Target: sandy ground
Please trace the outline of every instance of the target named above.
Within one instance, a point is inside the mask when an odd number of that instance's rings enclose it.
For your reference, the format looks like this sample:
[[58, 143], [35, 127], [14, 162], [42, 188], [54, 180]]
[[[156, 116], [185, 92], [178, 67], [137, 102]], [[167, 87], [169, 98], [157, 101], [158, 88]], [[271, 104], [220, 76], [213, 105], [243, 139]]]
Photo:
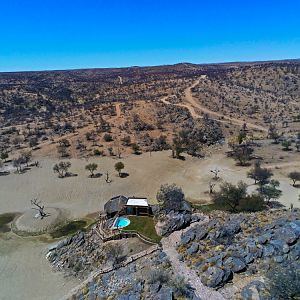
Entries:
[[[99, 163], [99, 172], [104, 173], [108, 170], [112, 180], [111, 184], [106, 183], [104, 177], [96, 178], [89, 178], [88, 173], [84, 168], [87, 163], [87, 160], [73, 159], [70, 171], [79, 175], [78, 176], [61, 179], [53, 172], [52, 167], [58, 160], [40, 158], [41, 168], [34, 167], [21, 175], [12, 173], [6, 176], [0, 176], [0, 213], [11, 212], [22, 212], [31, 208], [30, 199], [37, 198], [42, 201], [46, 206], [62, 208], [67, 212], [69, 218], [82, 217], [89, 213], [101, 210], [105, 202], [114, 195], [123, 194], [129, 196], [146, 196], [153, 204], [158, 189], [162, 183], [174, 183], [181, 186], [188, 200], [200, 203], [209, 202], [208, 187], [209, 182], [213, 176], [210, 171], [216, 167], [221, 170], [220, 175], [222, 179], [234, 183], [242, 180], [250, 185], [249, 190], [256, 189], [252, 181], [246, 177], [246, 173], [249, 168], [237, 167], [232, 159], [228, 159], [221, 153], [212, 155], [203, 159], [194, 158], [187, 156], [185, 160], [177, 160], [170, 157], [170, 150], [151, 154], [147, 153], [137, 156], [132, 155], [121, 160], [125, 163], [124, 172], [130, 173], [128, 177], [119, 179], [113, 165], [119, 160], [107, 157], [88, 160]], [[11, 233], [0, 237], [0, 299], [57, 299], [66, 293], [77, 284], [76, 280], [63, 278], [62, 274], [53, 272], [45, 258], [46, 251], [48, 245], [36, 239], [20, 238]], [[283, 193], [280, 201], [288, 207], [293, 203], [295, 207], [300, 207], [298, 197], [300, 190], [291, 186], [291, 183], [286, 174], [296, 168], [298, 162], [283, 162], [267, 166], [273, 169], [276, 179], [280, 180]]]
[[[124, 172], [130, 173], [128, 177], [119, 179], [113, 165], [119, 160], [107, 157], [87, 160], [83, 159], [74, 159], [70, 160], [72, 164], [70, 171], [79, 175], [61, 179], [53, 172], [52, 167], [58, 161], [50, 159], [40, 159], [41, 168], [33, 168], [24, 174], [12, 174], [0, 177], [0, 213], [11, 212], [23, 212], [31, 207], [30, 200], [36, 198], [42, 201], [46, 206], [64, 208], [69, 213], [69, 217], [81, 217], [87, 214], [103, 209], [104, 203], [114, 195], [123, 194], [129, 196], [147, 196], [150, 202], [155, 203], [156, 193], [162, 183], [175, 183], [181, 186], [188, 200], [195, 202], [202, 202], [209, 201], [208, 184], [212, 177], [210, 170], [216, 167], [221, 170], [220, 177], [224, 180], [235, 183], [240, 180], [244, 180], [247, 184], [252, 184], [252, 180], [246, 178], [246, 173], [249, 168], [236, 166], [233, 160], [226, 158], [224, 154], [215, 154], [204, 159], [198, 159], [187, 156], [185, 160], [177, 160], [170, 157], [170, 151], [151, 153], [147, 153], [137, 156], [133, 155], [123, 159], [125, 166]], [[294, 163], [280, 167], [279, 163], [272, 166], [279, 166], [273, 169], [275, 176], [281, 183], [283, 194], [280, 200], [284, 204], [289, 206], [292, 202], [295, 206], [299, 206], [298, 197], [300, 190], [291, 186], [290, 181], [286, 175], [289, 171], [295, 170]], [[113, 181], [109, 184], [105, 182], [104, 175], [99, 178], [88, 178], [89, 173], [84, 168], [87, 162], [97, 162], [99, 170], [103, 174], [108, 170]]]
[[20, 238], [12, 234], [7, 235], [4, 241], [0, 236], [0, 299], [3, 300], [30, 300], [57, 300], [78, 284], [80, 283], [80, 281], [72, 278], [64, 278], [62, 273], [54, 272], [53, 271], [45, 258], [47, 246], [48, 245], [35, 239], [28, 239]]

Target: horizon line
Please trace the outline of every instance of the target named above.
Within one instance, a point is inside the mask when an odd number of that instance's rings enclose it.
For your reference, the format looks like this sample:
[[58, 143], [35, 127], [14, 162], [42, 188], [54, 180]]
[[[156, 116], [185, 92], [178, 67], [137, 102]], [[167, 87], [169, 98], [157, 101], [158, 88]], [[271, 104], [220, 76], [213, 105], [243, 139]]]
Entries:
[[150, 65], [133, 65], [113, 67], [91, 67], [73, 68], [59, 69], [61, 68], [55, 69], [50, 69], [28, 70], [6, 71], [0, 71], [0, 74], [26, 73], [43, 72], [62, 72], [86, 70], [102, 70], [117, 69], [140, 68], [162, 67], [167, 66], [173, 66], [183, 64], [197, 65], [199, 66], [203, 65], [204, 66], [210, 65], [239, 64], [247, 64], [264, 63], [281, 62], [296, 61], [300, 61], [300, 57], [298, 58], [287, 58], [281, 59], [259, 60], [250, 60], [232, 61], [228, 61], [206, 62], [202, 63], [184, 62], [172, 63], [168, 64], [154, 65], [148, 64]]

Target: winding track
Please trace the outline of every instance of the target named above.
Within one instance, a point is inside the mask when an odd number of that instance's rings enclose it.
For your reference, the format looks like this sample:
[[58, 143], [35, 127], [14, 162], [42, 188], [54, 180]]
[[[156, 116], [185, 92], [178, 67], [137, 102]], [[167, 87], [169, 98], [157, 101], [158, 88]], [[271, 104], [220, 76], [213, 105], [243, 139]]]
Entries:
[[[225, 123], [229, 123], [241, 126], [245, 123], [244, 121], [236, 118], [229, 117], [221, 113], [216, 112], [209, 109], [203, 105], [198, 101], [196, 101], [192, 94], [191, 90], [200, 83], [201, 79], [205, 78], [204, 77], [200, 77], [202, 78], [196, 80], [193, 84], [185, 89], [184, 94], [185, 94], [184, 99], [184, 103], [174, 104], [173, 104], [168, 101], [167, 100], [168, 96], [162, 98], [161, 101], [166, 104], [170, 104], [182, 107], [187, 108], [191, 114], [193, 118], [203, 118], [203, 116], [195, 110], [199, 110], [203, 113], [209, 114], [214, 119], [220, 122]], [[269, 131], [265, 127], [252, 123], [247, 122], [247, 127], [253, 129], [265, 132]]]
[[189, 268], [184, 261], [180, 261], [178, 257], [178, 253], [176, 248], [181, 238], [181, 234], [190, 229], [195, 225], [207, 223], [209, 221], [209, 217], [205, 216], [203, 221], [193, 223], [188, 227], [180, 231], [176, 231], [172, 233], [167, 237], [161, 240], [163, 250], [167, 255], [171, 263], [174, 272], [179, 274], [185, 278], [193, 289], [194, 289], [195, 293], [200, 299], [205, 300], [225, 300], [226, 298], [219, 292], [209, 288], [204, 285], [201, 281], [195, 270]]

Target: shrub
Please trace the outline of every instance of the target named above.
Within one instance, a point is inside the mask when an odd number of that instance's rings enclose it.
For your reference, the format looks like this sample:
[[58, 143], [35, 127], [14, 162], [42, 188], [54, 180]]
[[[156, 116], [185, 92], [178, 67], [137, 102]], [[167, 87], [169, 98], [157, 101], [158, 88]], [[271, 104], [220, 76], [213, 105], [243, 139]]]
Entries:
[[251, 194], [253, 195], [249, 195], [244, 198], [240, 200], [239, 207], [238, 207], [240, 211], [254, 212], [263, 210], [264, 206], [264, 199], [261, 195], [255, 194]]
[[105, 142], [109, 142], [113, 141], [112, 135], [107, 133], [103, 136], [105, 137], [103, 137]]
[[121, 178], [121, 172], [124, 168], [125, 167], [123, 163], [121, 162], [117, 162], [115, 165], [115, 169], [118, 173]]
[[162, 283], [167, 283], [169, 280], [169, 274], [165, 271], [161, 269], [158, 269], [154, 270], [150, 270], [150, 271], [147, 277], [148, 277], [148, 280], [147, 280], [149, 284], [153, 284], [158, 282], [159, 283], [164, 284]]
[[94, 155], [97, 156], [102, 156], [103, 155], [103, 151], [98, 150], [100, 149], [95, 149], [94, 151]]
[[166, 185], [161, 185], [160, 189], [158, 192], [156, 197], [158, 202], [164, 209], [171, 210], [178, 210], [182, 207], [182, 203], [185, 199], [184, 193], [183, 193], [182, 189], [174, 184], [170, 185], [168, 184], [164, 184]]
[[297, 181], [300, 181], [300, 172], [294, 171], [292, 173], [291, 171], [288, 175], [288, 176], [293, 182], [293, 186], [295, 186]]

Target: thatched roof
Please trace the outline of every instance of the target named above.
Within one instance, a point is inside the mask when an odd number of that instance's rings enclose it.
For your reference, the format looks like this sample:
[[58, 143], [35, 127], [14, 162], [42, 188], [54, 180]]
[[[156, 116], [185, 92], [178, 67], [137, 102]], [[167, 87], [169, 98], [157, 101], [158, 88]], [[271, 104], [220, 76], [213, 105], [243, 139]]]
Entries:
[[104, 211], [108, 214], [110, 214], [118, 212], [122, 210], [126, 204], [128, 200], [128, 198], [122, 195], [121, 195], [111, 198], [104, 206]]

